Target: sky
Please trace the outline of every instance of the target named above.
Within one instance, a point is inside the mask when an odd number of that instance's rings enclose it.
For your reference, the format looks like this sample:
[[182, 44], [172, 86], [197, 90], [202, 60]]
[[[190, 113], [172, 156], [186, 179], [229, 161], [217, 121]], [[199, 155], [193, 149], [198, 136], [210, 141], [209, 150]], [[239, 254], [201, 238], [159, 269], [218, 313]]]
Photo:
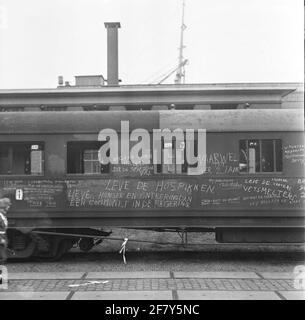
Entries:
[[[56, 88], [58, 75], [62, 75], [65, 81], [69, 81], [73, 84], [75, 75], [101, 74], [107, 77], [107, 55], [105, 22], [120, 21], [119, 38], [119, 76], [123, 84], [156, 84], [178, 65], [180, 31], [182, 8], [182, 0], [0, 0], [0, 89], [23, 88]], [[185, 45], [184, 56], [187, 60], [185, 83], [230, 83], [253, 82], [302, 82], [304, 78], [304, 0], [186, 0], [185, 21], [186, 28], [184, 34]], [[167, 79], [164, 83], [174, 83], [174, 76]]]

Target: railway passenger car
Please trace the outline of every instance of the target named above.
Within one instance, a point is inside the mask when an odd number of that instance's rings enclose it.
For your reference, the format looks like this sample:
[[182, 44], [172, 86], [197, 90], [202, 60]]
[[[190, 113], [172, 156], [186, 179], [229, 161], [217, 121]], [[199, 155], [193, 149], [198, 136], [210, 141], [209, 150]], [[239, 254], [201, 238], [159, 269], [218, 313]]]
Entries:
[[[111, 227], [134, 228], [140, 229], [215, 232], [217, 242], [234, 243], [238, 242], [259, 243], [304, 243], [304, 204], [305, 200], [304, 149], [304, 115], [302, 109], [250, 109], [229, 110], [165, 110], [119, 111], [19, 112], [7, 112], [0, 115], [0, 194], [13, 200], [8, 216], [9, 224], [9, 251], [16, 257], [28, 257], [34, 255], [57, 258], [67, 251], [77, 242], [84, 251], [91, 248], [95, 237], [109, 235], [104, 231]], [[162, 163], [141, 165], [125, 164], [100, 164], [97, 154], [103, 143], [97, 139], [100, 130], [107, 128], [120, 132], [122, 120], [129, 121], [130, 131], [141, 128], [151, 133], [156, 129], [206, 129], [206, 168], [202, 174], [194, 175], [192, 168], [187, 162], [178, 165], [164, 164], [165, 151], [173, 151], [175, 142], [162, 144]], [[181, 147], [185, 153], [185, 143]]]

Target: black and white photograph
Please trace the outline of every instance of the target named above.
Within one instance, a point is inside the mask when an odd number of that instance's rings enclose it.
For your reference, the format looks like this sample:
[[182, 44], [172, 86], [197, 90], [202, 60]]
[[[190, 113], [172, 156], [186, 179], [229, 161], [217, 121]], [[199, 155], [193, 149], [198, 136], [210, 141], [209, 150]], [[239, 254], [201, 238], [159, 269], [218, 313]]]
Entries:
[[100, 319], [115, 319], [188, 316], [195, 319], [204, 316], [204, 300], [305, 300], [305, 193], [304, 68], [305, 0], [0, 0], [0, 300], [94, 300], [100, 303]]

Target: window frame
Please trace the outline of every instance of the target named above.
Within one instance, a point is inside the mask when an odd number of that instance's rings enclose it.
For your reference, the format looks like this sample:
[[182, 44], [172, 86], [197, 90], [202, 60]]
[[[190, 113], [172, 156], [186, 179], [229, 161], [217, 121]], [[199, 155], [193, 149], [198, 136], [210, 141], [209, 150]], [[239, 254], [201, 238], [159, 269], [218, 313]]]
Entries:
[[[9, 148], [9, 152], [12, 153], [10, 150], [12, 150], [12, 146], [15, 145], [24, 145], [22, 146], [29, 145], [35, 145], [35, 144], [39, 145], [42, 151], [42, 162], [41, 160], [42, 173], [40, 174], [34, 173], [36, 174], [26, 174], [28, 173], [18, 174], [14, 173], [10, 174], [9, 173], [3, 174], [2, 175], [0, 171], [0, 177], [45, 177], [46, 173], [45, 168], [45, 141], [10, 141], [8, 142], [0, 141], [0, 147], [1, 149], [1, 145], [7, 145]], [[13, 159], [10, 159], [11, 163], [10, 164], [11, 169], [12, 167]]]
[[[165, 177], [171, 175], [175, 176], [176, 177], [181, 176], [179, 177], [184, 177], [188, 176], [189, 177], [194, 176], [196, 175], [189, 174], [188, 169], [194, 167], [199, 164], [198, 163], [191, 165], [187, 163], [186, 146], [186, 138], [184, 135], [184, 148], [180, 148], [177, 150], [183, 150], [184, 162], [183, 164], [164, 164], [164, 152], [166, 149], [168, 153], [170, 148], [171, 150], [173, 162], [176, 158], [176, 143], [177, 143], [176, 139], [172, 139], [171, 143], [173, 147], [169, 148], [166, 148], [164, 144], [164, 137], [162, 137], [161, 144], [161, 164], [154, 164], [154, 174], [159, 176], [164, 175]], [[194, 152], [196, 156], [198, 156], [198, 152], [197, 148], [198, 144], [198, 132], [195, 131], [194, 148]], [[164, 166], [174, 166], [174, 171], [176, 172], [164, 172], [163, 170]], [[181, 166], [181, 172], [177, 172], [177, 166]], [[197, 175], [195, 176], [201, 176], [207, 173], [206, 170], [203, 174]], [[160, 167], [161, 167], [161, 171], [158, 172], [158, 171]]]
[[110, 164], [104, 166], [108, 166], [108, 168], [107, 172], [91, 173], [80, 172], [74, 173], [69, 173], [68, 170], [68, 162], [69, 144], [72, 144], [77, 145], [77, 144], [81, 145], [81, 147], [78, 151], [78, 155], [82, 154], [82, 164], [81, 164], [83, 171], [85, 170], [84, 165], [84, 151], [89, 150], [95, 150], [93, 149], [92, 148], [92, 144], [96, 143], [100, 143], [103, 141], [89, 140], [71, 140], [66, 142], [66, 148], [65, 169], [65, 175], [71, 177], [71, 176], [76, 177], [99, 177], [103, 176], [104, 177], [112, 174]]
[[[239, 174], [244, 175], [267, 175], [271, 174], [282, 175], [284, 174], [284, 167], [283, 154], [283, 150], [281, 153], [281, 157], [282, 169], [281, 171], [277, 171], [277, 167], [276, 146], [276, 141], [280, 141], [281, 145], [281, 150], [283, 141], [281, 138], [248, 138], [246, 139], [240, 139], [238, 140], [239, 144], [238, 143], [239, 149], [238, 148], [239, 154], [240, 157], [240, 146], [241, 141], [245, 141], [246, 143], [247, 165], [247, 171], [240, 171], [240, 166], [239, 169]], [[262, 141], [264, 141], [265, 140], [271, 140], [272, 142], [273, 162], [273, 166], [274, 170], [272, 171], [262, 171]], [[251, 141], [252, 140], [258, 140], [259, 144], [259, 161], [260, 171], [256, 172], [249, 172], [249, 141]], [[239, 167], [240, 165], [240, 158], [239, 159]]]

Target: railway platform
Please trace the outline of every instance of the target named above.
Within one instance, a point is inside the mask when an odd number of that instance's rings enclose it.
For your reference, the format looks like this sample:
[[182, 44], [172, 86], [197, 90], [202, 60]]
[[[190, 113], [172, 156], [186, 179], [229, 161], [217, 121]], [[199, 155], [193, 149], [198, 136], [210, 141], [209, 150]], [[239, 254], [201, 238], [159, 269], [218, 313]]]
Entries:
[[287, 272], [191, 272], [153, 271], [146, 272], [137, 271], [133, 272], [38, 272], [8, 273], [8, 288], [0, 290], [0, 300], [6, 300], [10, 299], [17, 300], [91, 300], [181, 300], [289, 300], [305, 300], [305, 292], [295, 287], [295, 274]]

